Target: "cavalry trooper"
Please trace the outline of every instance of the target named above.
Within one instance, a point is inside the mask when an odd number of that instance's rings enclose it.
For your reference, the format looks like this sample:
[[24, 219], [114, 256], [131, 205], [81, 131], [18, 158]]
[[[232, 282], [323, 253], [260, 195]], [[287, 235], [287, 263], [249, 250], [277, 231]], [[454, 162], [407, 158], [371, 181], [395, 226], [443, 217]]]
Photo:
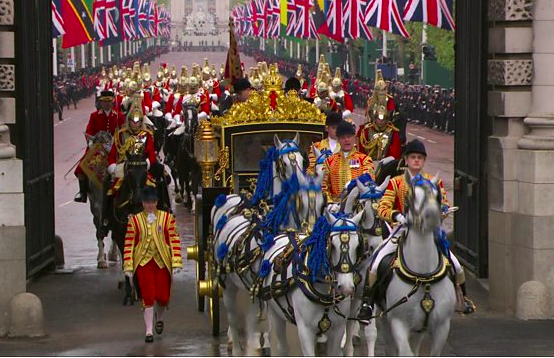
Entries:
[[169, 303], [172, 280], [172, 276], [179, 272], [182, 266], [181, 245], [180, 238], [176, 228], [174, 216], [168, 212], [157, 209], [158, 199], [156, 189], [152, 187], [145, 187], [142, 194], [143, 211], [129, 218], [125, 240], [124, 259], [124, 272], [131, 280], [134, 273], [137, 277], [141, 293], [143, 313], [146, 330], [145, 342], [153, 342], [153, 326], [155, 321], [156, 333], [161, 334], [164, 328], [163, 314]]
[[[100, 109], [91, 113], [88, 124], [85, 131], [87, 138], [93, 136], [102, 131], [110, 133], [110, 135], [114, 136], [116, 129], [123, 125], [125, 118], [120, 112], [119, 114], [113, 109], [115, 96], [111, 90], [105, 90], [100, 93], [99, 101], [100, 105]], [[79, 181], [79, 191], [75, 196], [74, 201], [84, 203], [87, 201], [88, 184], [88, 179], [86, 175], [83, 171], [80, 165], [78, 165], [74, 173]]]
[[[330, 150], [334, 154], [340, 152], [340, 145], [337, 136], [337, 128], [338, 124], [342, 121], [342, 117], [340, 113], [332, 111], [328, 111], [326, 119], [325, 127], [325, 131], [327, 132], [328, 137], [312, 145], [320, 151]], [[319, 159], [315, 157], [314, 150], [310, 148], [309, 155], [309, 165], [306, 173], [312, 174], [317, 163], [315, 162]]]
[[[402, 224], [406, 224], [406, 219], [404, 209], [406, 196], [408, 192], [408, 185], [405, 181], [405, 174], [394, 177], [391, 179], [385, 193], [379, 202], [378, 213], [380, 218], [394, 225]], [[396, 238], [400, 236], [401, 232], [394, 234], [394, 238], [390, 237], [380, 245], [376, 252], [375, 257], [368, 270], [363, 295], [363, 303], [358, 314], [358, 319], [363, 320], [369, 320], [372, 315], [373, 293], [371, 289], [377, 280], [377, 270], [382, 259], [386, 256], [395, 252], [397, 248], [397, 242]], [[419, 175], [427, 179], [431, 180], [433, 177], [422, 171], [427, 157], [426, 149], [423, 143], [417, 139], [415, 139], [407, 143], [405, 157], [408, 173], [411, 179]], [[473, 313], [475, 309], [474, 303], [466, 296], [465, 281], [465, 275], [462, 266], [451, 251], [449, 257], [456, 273], [456, 291], [460, 290], [462, 294], [456, 296], [463, 295], [463, 299], [459, 299], [457, 307], [457, 311], [467, 314]], [[448, 202], [447, 196], [441, 179], [437, 184], [440, 189], [441, 203], [441, 208], [444, 219], [449, 212], [450, 206]]]
[[[104, 221], [103, 226], [109, 226], [107, 220], [113, 197], [115, 197], [123, 182], [125, 161], [128, 153], [136, 150], [140, 153], [146, 162], [147, 170], [154, 166], [157, 162], [152, 133], [146, 127], [144, 123], [144, 114], [140, 95], [135, 95], [127, 117], [127, 123], [120, 128], [116, 133], [112, 147], [108, 157], [108, 165], [107, 172], [115, 177], [104, 199], [103, 214]], [[152, 178], [149, 172], [147, 183], [148, 185], [155, 186]], [[107, 176], [108, 181], [110, 176]], [[109, 183], [104, 184], [109, 186]]]
[[343, 120], [337, 126], [336, 133], [340, 147], [340, 151], [327, 158], [324, 165], [325, 175], [322, 186], [322, 190], [327, 197], [329, 202], [339, 202], [341, 194], [346, 185], [353, 179], [357, 178], [364, 173], [369, 173], [373, 178], [374, 172], [373, 160], [368, 156], [357, 151], [355, 147], [355, 129], [353, 125]]
[[387, 85], [382, 76], [380, 70], [378, 70], [373, 95], [368, 99], [366, 113], [367, 123], [358, 130], [358, 139], [360, 151], [370, 156], [375, 161], [391, 156], [395, 159], [400, 159], [402, 153], [399, 131], [390, 121], [392, 115], [394, 111], [394, 103], [392, 97], [387, 92]]

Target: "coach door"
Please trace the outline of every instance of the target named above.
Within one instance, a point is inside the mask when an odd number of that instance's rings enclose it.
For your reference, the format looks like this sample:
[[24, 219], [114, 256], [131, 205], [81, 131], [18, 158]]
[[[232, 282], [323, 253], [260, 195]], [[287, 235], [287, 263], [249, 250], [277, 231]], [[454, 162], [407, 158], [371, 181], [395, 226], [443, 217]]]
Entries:
[[486, 171], [487, 138], [490, 132], [487, 116], [487, 66], [487, 18], [488, 0], [476, 0], [474, 1], [456, 1], [456, 68], [455, 79], [456, 83], [455, 156], [455, 169], [454, 196], [455, 204], [461, 208], [455, 215], [455, 232], [454, 251], [465, 266], [479, 277], [487, 277], [488, 273], [487, 261], [488, 251], [487, 241], [488, 225], [488, 215]]
[[54, 206], [53, 141], [52, 96], [51, 2], [47, 0], [14, 1], [16, 8], [16, 56], [19, 60], [16, 67], [17, 139], [17, 156], [23, 160], [24, 179], [27, 276], [32, 276], [54, 263]]

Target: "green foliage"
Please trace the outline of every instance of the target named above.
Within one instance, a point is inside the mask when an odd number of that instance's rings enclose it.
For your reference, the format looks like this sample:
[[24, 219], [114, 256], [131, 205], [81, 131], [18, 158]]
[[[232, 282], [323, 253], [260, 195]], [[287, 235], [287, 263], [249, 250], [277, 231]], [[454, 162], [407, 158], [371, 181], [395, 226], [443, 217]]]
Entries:
[[454, 49], [455, 39], [454, 32], [446, 30], [440, 29], [431, 26], [427, 26], [427, 43], [434, 46], [437, 57], [437, 62], [446, 69], [450, 71], [454, 71], [455, 63], [455, 53]]
[[[436, 28], [432, 26], [427, 26], [427, 44], [435, 47], [435, 51], [438, 63], [450, 71], [454, 71], [455, 61], [455, 50], [454, 52], [455, 37], [454, 32]], [[423, 24], [416, 22], [405, 22], [406, 28], [410, 34], [410, 37], [405, 44], [406, 56], [413, 56], [416, 67], [421, 65], [422, 45], [422, 38]], [[397, 41], [401, 42], [403, 38], [397, 35], [395, 37]]]

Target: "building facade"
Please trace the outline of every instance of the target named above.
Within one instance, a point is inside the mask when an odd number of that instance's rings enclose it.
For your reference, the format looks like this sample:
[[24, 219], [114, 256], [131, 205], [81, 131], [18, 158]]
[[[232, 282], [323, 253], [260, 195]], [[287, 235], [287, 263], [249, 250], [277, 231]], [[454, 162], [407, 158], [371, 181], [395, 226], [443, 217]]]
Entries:
[[188, 46], [228, 46], [228, 31], [229, 5], [229, 0], [171, 0], [172, 30], [172, 40]]

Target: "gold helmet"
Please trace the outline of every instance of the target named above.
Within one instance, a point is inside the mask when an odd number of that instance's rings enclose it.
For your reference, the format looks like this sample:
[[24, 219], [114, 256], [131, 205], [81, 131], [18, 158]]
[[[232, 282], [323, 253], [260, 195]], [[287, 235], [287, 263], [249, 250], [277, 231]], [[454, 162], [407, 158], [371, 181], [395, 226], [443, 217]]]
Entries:
[[339, 67], [337, 67], [335, 73], [335, 77], [332, 79], [331, 84], [332, 90], [335, 92], [339, 92], [342, 88], [342, 84], [341, 71]]
[[142, 76], [144, 85], [149, 86], [151, 85], [152, 80], [151, 76], [150, 71], [147, 64], [146, 63], [143, 65]]
[[322, 98], [327, 97], [329, 89], [328, 85], [323, 81], [320, 81], [317, 86], [317, 95]]
[[171, 77], [172, 79], [176, 79], [177, 78], [177, 74], [175, 66], [173, 64], [171, 72]]
[[104, 65], [103, 67], [102, 65], [101, 74], [101, 78], [104, 79], [105, 79], [107, 75], [106, 72]]
[[136, 93], [135, 92], [132, 96], [131, 104], [127, 115], [127, 123], [131, 122], [131, 121], [136, 123], [139, 122], [143, 122], [144, 116], [143, 110], [142, 107], [142, 99], [140, 94]]
[[189, 88], [191, 93], [197, 93], [200, 87], [200, 82], [198, 78], [198, 77], [193, 74], [189, 79]]
[[216, 69], [215, 64], [212, 64], [211, 71], [211, 77], [215, 79], [217, 77], [217, 73]]
[[221, 78], [224, 78], [225, 74], [225, 64], [222, 64], [220, 68], [219, 74]]
[[186, 66], [182, 66], [181, 71], [180, 79], [180, 83], [179, 84], [184, 87], [184, 86], [188, 86], [189, 83], [188, 70]]
[[202, 80], [205, 81], [206, 81], [211, 78], [211, 70], [209, 62], [207, 58], [204, 58], [204, 65], [202, 69]]
[[377, 127], [382, 127], [386, 126], [391, 114], [388, 109], [388, 101], [389, 97], [387, 93], [387, 84], [383, 77], [380, 68], [377, 72], [375, 81], [374, 90], [372, 96], [368, 100], [367, 105], [366, 116], [370, 122], [374, 123]]
[[303, 69], [302, 64], [298, 64], [298, 67], [295, 75], [299, 80], [303, 79]]

